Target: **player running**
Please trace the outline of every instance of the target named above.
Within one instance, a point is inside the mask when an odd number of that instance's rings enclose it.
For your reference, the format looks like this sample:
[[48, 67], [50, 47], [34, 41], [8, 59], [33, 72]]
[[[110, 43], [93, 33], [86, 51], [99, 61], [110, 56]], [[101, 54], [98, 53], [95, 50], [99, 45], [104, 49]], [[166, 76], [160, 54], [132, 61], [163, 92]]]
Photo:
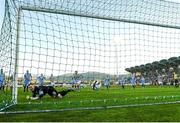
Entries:
[[145, 87], [145, 79], [143, 75], [141, 77], [141, 86], [144, 87]]
[[24, 75], [24, 92], [27, 91], [28, 93], [28, 89], [30, 82], [31, 84], [32, 77], [28, 70], [27, 70], [25, 74]]
[[104, 86], [108, 89], [110, 86], [110, 78], [111, 77], [107, 76], [104, 81]]
[[44, 84], [45, 79], [46, 79], [44, 75], [42, 73], [41, 75], [37, 77], [38, 84], [39, 86], [43, 86]]
[[136, 79], [135, 74], [132, 74], [131, 79], [130, 81], [133, 88], [135, 89], [136, 83]]
[[5, 74], [3, 73], [3, 69], [1, 69], [0, 76], [0, 90], [4, 90], [5, 78]]
[[125, 88], [124, 84], [125, 86], [126, 81], [126, 77], [121, 77], [123, 78], [119, 77], [119, 86], [120, 84], [123, 90]]

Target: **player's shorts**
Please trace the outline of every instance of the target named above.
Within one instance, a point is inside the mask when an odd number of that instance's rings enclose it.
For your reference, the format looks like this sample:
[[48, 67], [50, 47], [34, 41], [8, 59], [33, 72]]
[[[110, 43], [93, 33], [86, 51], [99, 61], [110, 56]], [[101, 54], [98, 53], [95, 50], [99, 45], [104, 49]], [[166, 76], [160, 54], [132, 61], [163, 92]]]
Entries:
[[25, 80], [24, 83], [25, 88], [26, 87], [29, 86], [30, 81], [29, 80]]
[[175, 79], [175, 83], [178, 83], [178, 79]]

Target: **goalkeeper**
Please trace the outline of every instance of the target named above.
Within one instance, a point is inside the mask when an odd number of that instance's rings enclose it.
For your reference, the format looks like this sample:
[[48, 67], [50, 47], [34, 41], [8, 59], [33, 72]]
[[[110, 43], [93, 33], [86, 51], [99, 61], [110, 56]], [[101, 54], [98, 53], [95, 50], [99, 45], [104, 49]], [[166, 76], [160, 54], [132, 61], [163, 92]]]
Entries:
[[40, 99], [47, 94], [52, 97], [55, 98], [61, 98], [67, 94], [68, 93], [72, 91], [74, 91], [74, 90], [70, 88], [71, 89], [67, 89], [59, 92], [56, 90], [55, 89], [53, 86], [35, 86], [31, 85], [30, 88], [32, 92], [32, 97], [27, 97], [27, 99], [36, 100], [36, 99]]

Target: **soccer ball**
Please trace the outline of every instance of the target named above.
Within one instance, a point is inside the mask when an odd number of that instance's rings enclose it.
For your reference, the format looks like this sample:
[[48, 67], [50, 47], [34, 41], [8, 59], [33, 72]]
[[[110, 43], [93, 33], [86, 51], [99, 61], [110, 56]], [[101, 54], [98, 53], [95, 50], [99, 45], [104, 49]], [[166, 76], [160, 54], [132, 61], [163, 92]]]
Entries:
[[29, 94], [28, 96], [27, 94], [26, 99], [29, 100], [30, 98]]

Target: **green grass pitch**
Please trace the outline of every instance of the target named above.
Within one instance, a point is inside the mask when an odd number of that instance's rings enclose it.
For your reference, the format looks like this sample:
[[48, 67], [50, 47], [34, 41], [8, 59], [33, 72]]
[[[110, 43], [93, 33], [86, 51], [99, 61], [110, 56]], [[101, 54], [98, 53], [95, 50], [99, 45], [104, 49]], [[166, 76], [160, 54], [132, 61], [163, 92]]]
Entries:
[[[33, 113], [11, 114], [0, 114], [0, 121], [45, 121], [65, 121], [69, 122], [74, 121], [85, 121], [83, 122], [92, 121], [105, 121], [103, 122], [110, 121], [156, 121], [180, 121], [179, 117], [180, 115], [180, 103], [174, 103], [180, 101], [180, 88], [176, 88], [173, 86], [155, 87], [157, 86], [147, 86], [143, 88], [139, 86], [134, 89], [127, 85], [124, 90], [118, 86], [113, 86], [107, 90], [107, 89], [103, 87], [101, 89], [94, 91], [89, 87], [80, 89], [82, 91], [77, 91], [71, 92], [62, 99], [53, 99], [47, 95], [40, 100], [32, 101], [26, 99], [26, 96], [32, 94], [29, 92], [23, 92], [22, 89], [19, 89], [18, 96], [18, 105], [12, 106], [5, 111], [24, 111], [55, 110], [70, 109], [70, 111], [55, 112], [41, 113]], [[85, 110], [81, 110], [88, 107], [93, 109]], [[57, 87], [58, 90], [62, 90], [64, 88]], [[162, 104], [169, 102], [173, 104]], [[96, 110], [93, 108], [97, 108]], [[77, 110], [71, 110], [76, 109]]]

